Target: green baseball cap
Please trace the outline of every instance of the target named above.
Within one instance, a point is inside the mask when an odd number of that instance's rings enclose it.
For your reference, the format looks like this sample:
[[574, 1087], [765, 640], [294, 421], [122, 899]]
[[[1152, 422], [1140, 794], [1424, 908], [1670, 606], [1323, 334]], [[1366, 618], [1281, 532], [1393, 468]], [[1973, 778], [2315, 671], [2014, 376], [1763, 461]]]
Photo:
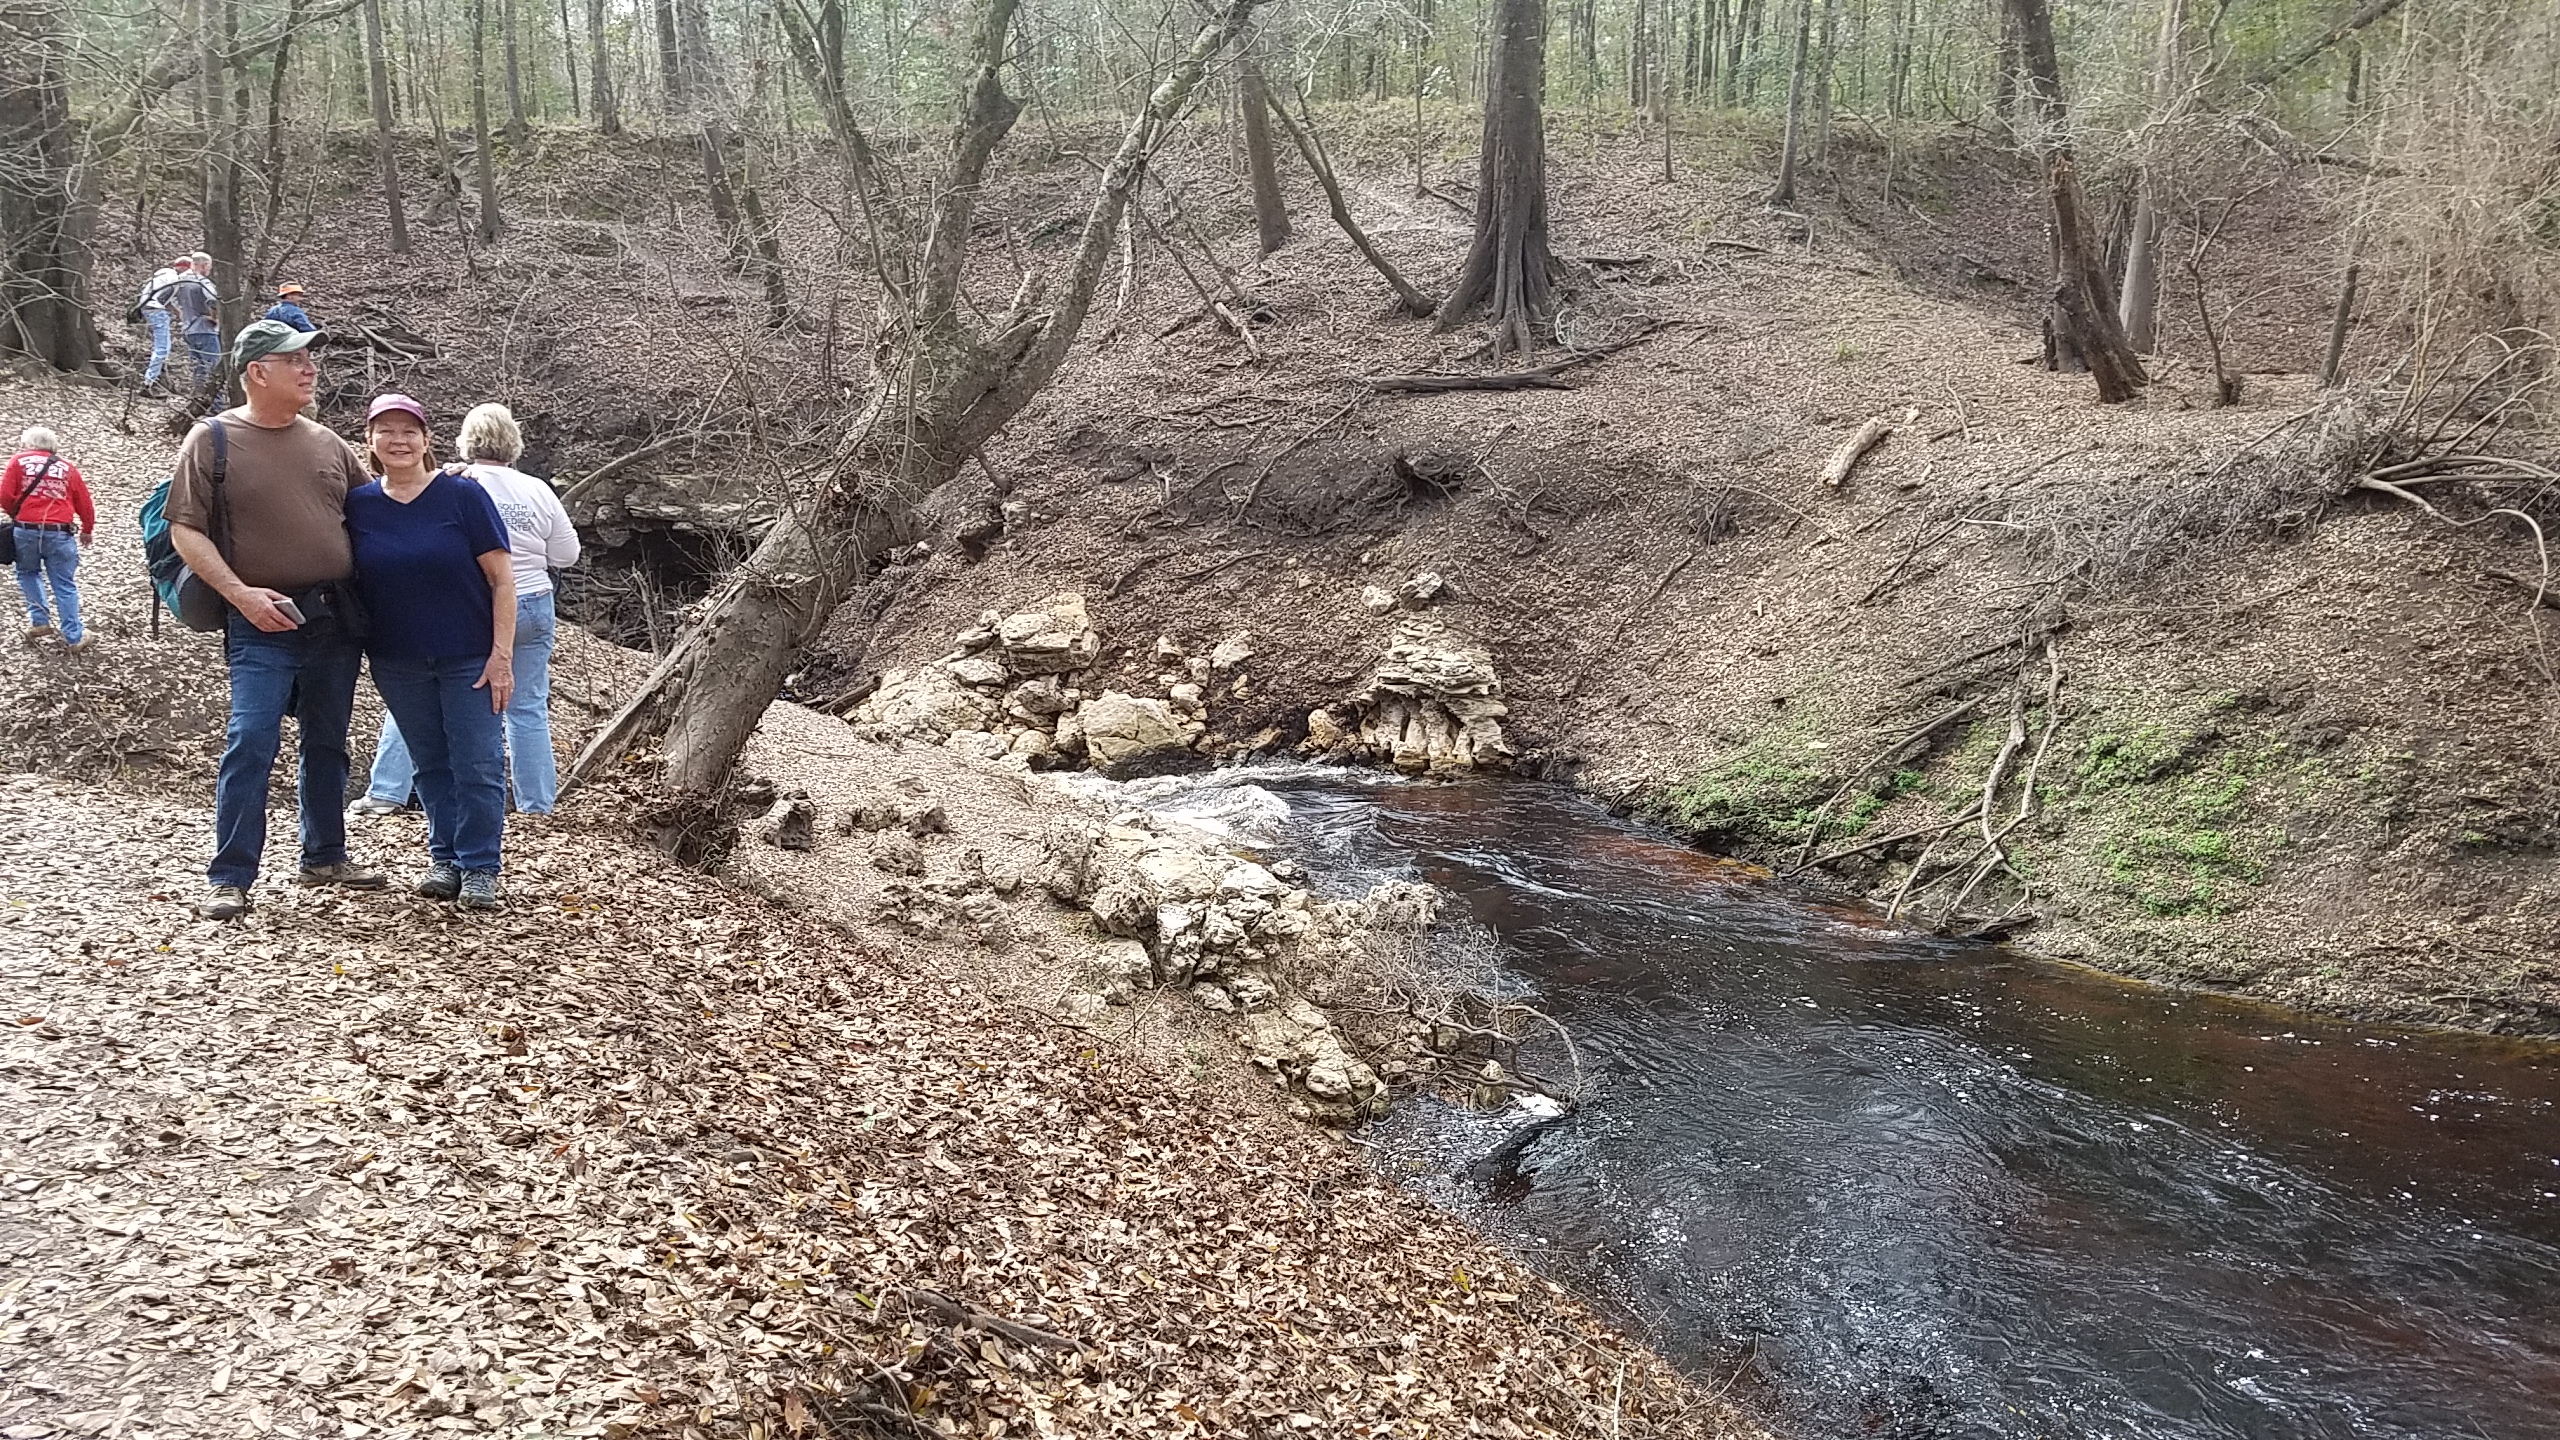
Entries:
[[236, 335], [234, 345], [235, 365], [244, 367], [257, 360], [304, 349], [319, 338], [318, 332], [298, 330], [280, 321], [262, 319], [243, 327]]

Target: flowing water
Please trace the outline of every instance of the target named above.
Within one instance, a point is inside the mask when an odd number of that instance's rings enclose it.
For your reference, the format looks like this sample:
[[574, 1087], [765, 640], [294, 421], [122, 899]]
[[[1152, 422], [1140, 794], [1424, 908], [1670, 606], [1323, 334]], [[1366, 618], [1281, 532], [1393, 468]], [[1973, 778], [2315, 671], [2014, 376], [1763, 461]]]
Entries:
[[1381, 1160], [1643, 1334], [1676, 1362], [1799, 1437], [2395, 1437], [2560, 1437], [2560, 1051], [2517, 1042], [2366, 1027], [2124, 984], [1986, 948], [1920, 939], [1620, 823], [1578, 797], [1539, 787], [1366, 785], [1277, 781], [1290, 806], [1289, 847], [1321, 882], [1352, 890], [1380, 874], [1419, 875], [1501, 936], [1517, 978], [1573, 1036], [1590, 1079], [1585, 1104], [1529, 1142], [1505, 1183], [1487, 1185], [1482, 1160], [1528, 1118], [1411, 1102], [1382, 1128]]

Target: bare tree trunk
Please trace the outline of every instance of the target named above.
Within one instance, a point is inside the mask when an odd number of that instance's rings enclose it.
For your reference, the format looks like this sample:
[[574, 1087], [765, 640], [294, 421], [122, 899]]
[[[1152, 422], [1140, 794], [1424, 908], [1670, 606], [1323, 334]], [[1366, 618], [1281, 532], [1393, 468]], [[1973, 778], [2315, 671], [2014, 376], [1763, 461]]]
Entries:
[[508, 110], [504, 135], [511, 147], [522, 148], [529, 131], [520, 72], [516, 0], [501, 0], [501, 12], [503, 68]]
[[1416, 319], [1430, 318], [1439, 303], [1415, 287], [1387, 260], [1353, 218], [1321, 142], [1310, 126], [1292, 118], [1285, 107], [1274, 107], [1273, 112], [1313, 172], [1326, 196], [1332, 217], [1354, 245], [1395, 291], [1405, 312]]
[[709, 93], [719, 87], [722, 78], [714, 60], [709, 23], [703, 0], [674, 0], [682, 97], [689, 103], [703, 103]]
[[2133, 399], [2147, 379], [2123, 329], [2108, 276], [2089, 230], [2085, 198], [2071, 154], [2067, 113], [2047, 0], [2005, 0], [2005, 10], [2017, 30], [2025, 80], [2024, 109], [2029, 112], [2033, 143], [2047, 154], [2048, 190], [2057, 276], [2055, 294], [2046, 319], [2047, 363], [2058, 370], [2075, 361], [2090, 371], [2102, 402], [2117, 403]]
[[273, 51], [266, 104], [265, 143], [262, 182], [265, 201], [253, 259], [248, 269], [247, 293], [262, 298], [274, 277], [274, 268], [287, 257], [278, 251], [289, 158], [284, 117], [293, 46], [308, 0], [288, 0], [286, 26]]
[[578, 74], [578, 54], [572, 22], [572, 14], [568, 0], [559, 0], [560, 37], [561, 51], [571, 104], [573, 120], [582, 120], [584, 116]]
[[1812, 22], [1811, 0], [1798, 0], [1796, 36], [1791, 71], [1787, 117], [1778, 179], [1770, 198], [1774, 204], [1793, 204], [1796, 199], [1796, 180], [1801, 142]]
[[217, 26], [213, 0], [206, 0], [200, 37], [204, 49], [201, 90], [207, 120], [202, 163], [203, 188], [202, 211], [204, 249], [214, 258], [214, 283], [220, 299], [218, 333], [222, 353], [228, 354], [231, 340], [245, 321], [244, 230], [240, 213], [241, 167], [239, 161], [242, 116], [226, 83], [231, 73], [230, 54], [237, 49], [238, 0], [220, 0], [220, 20]]
[[1543, 159], [1544, 7], [1542, 0], [1500, 0], [1497, 38], [1487, 90], [1473, 240], [1461, 277], [1441, 312], [1441, 327], [1452, 328], [1482, 306], [1493, 326], [1492, 357], [1498, 364], [1507, 352], [1525, 356], [1534, 350], [1533, 323], [1547, 314], [1556, 264], [1549, 243]]
[[80, 157], [69, 99], [70, 24], [65, 0], [44, 0], [40, 3], [0, 5], [0, 51], [12, 59], [0, 81], [0, 193], [0, 350], [39, 357], [60, 370], [86, 370], [99, 356], [100, 344], [88, 305], [87, 247], [79, 227], [83, 208], [74, 193]]
[[1824, 0], [1818, 43], [1818, 61], [1815, 89], [1814, 114], [1816, 126], [1815, 163], [1817, 168], [1827, 171], [1830, 165], [1831, 136], [1835, 105], [1834, 73], [1837, 54], [1838, 0]]
[[2158, 245], [2162, 220], [2158, 210], [2158, 196], [2162, 183], [2163, 149], [2160, 129], [2171, 122], [2179, 102], [2178, 75], [2185, 0], [2164, 0], [2162, 29], [2154, 69], [2154, 110], [2142, 143], [2135, 211], [2127, 257], [2119, 312], [2128, 342], [2137, 353], [2150, 353], [2157, 345]]
[[2360, 276], [2360, 262], [2352, 254], [2343, 276], [2340, 296], [2333, 312], [2331, 327], [2320, 376], [2321, 388], [2332, 388], [2340, 383], [2343, 375], [2343, 355], [2350, 329]]
[[1280, 187], [1269, 129], [1269, 102], [1267, 89], [1259, 67], [1248, 54], [1239, 64], [1238, 89], [1244, 139], [1261, 251], [1267, 255], [1283, 247], [1291, 237], [1291, 225]]
[[685, 68], [680, 57], [676, 17], [673, 0], [650, 0], [655, 30], [662, 108], [668, 114], [682, 113], [687, 101]]
[[379, 177], [390, 226], [390, 248], [393, 254], [409, 254], [411, 246], [401, 188], [392, 117], [391, 88], [384, 45], [380, 0], [364, 0], [364, 23], [370, 96], [377, 143]]
[[[1021, 110], [1000, 84], [1016, 0], [988, 0], [971, 46], [976, 68], [963, 94], [947, 167], [929, 192], [930, 214], [890, 229], [916, 247], [880, 257], [892, 279], [874, 361], [871, 398], [852, 426], [832, 473], [781, 519], [715, 594], [647, 683], [579, 757], [571, 783], [658, 735], [663, 780], [689, 806], [713, 802], [788, 671], [888, 543], [912, 525], [918, 500], [942, 484], [1050, 382], [1082, 327], [1142, 167], [1218, 53], [1240, 36], [1259, 0], [1229, 0], [1175, 61], [1105, 167], [1061, 289], [1031, 283], [986, 333], [972, 334], [961, 313], [971, 224], [986, 164]], [[877, 193], [867, 144], [854, 129], [844, 158], [859, 193]], [[785, 24], [797, 51], [804, 29]]]
[[598, 129], [604, 135], [613, 136], [621, 133], [622, 127], [615, 88], [612, 83], [609, 70], [605, 0], [587, 0], [591, 66], [590, 90]]
[[2406, 0], [2369, 0], [2328, 31], [2251, 74], [2247, 82], [2253, 86], [2266, 87], [2400, 9]]
[[494, 175], [493, 142], [489, 116], [486, 70], [486, 0], [470, 0], [472, 105], [479, 201], [478, 234], [483, 243], [494, 243], [503, 230]]

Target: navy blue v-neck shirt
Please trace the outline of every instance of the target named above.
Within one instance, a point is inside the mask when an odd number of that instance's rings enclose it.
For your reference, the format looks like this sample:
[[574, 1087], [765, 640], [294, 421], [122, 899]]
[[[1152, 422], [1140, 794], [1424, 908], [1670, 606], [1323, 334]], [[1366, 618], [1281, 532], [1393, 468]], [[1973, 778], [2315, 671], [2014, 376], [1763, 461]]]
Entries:
[[509, 551], [507, 530], [492, 500], [475, 480], [438, 473], [420, 494], [405, 504], [390, 497], [380, 480], [349, 492], [344, 503], [345, 524], [353, 547], [358, 590], [370, 614], [369, 653], [404, 659], [441, 659], [488, 655], [494, 640], [493, 591], [477, 560], [483, 553]]

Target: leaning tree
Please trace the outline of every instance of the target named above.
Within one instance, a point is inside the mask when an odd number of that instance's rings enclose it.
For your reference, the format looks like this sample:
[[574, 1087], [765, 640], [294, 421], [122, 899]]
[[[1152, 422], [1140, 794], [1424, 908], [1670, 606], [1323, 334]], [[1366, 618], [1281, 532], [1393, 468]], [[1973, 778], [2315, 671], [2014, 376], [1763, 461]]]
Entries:
[[1545, 85], [1545, 0], [1501, 0], [1486, 100], [1472, 243], [1460, 278], [1441, 313], [1443, 329], [1456, 325], [1480, 309], [1493, 325], [1492, 354], [1497, 360], [1507, 351], [1525, 354], [1535, 348], [1531, 325], [1548, 314], [1557, 264], [1549, 245], [1544, 161], [1542, 97]]
[[855, 116], [844, 60], [841, 0], [778, 0], [775, 14], [793, 60], [819, 104], [862, 224], [881, 299], [866, 400], [842, 429], [833, 463], [793, 495], [754, 551], [723, 583], [638, 692], [577, 759], [572, 782], [657, 741], [659, 772], [679, 818], [713, 804], [788, 672], [842, 602], [913, 528], [920, 501], [955, 476], [1053, 378], [1084, 323], [1141, 173], [1217, 57], [1234, 44], [1262, 0], [1223, 0], [1161, 78], [1101, 170], [1064, 273], [1028, 273], [1008, 304], [989, 317], [964, 291], [978, 203], [989, 162], [1022, 110], [1003, 82], [1018, 0], [984, 0], [969, 45], [970, 71], [958, 93], [956, 120], [937, 172], [921, 185], [902, 184]]
[[2024, 108], [2030, 143], [2045, 160], [2056, 283], [2045, 322], [2046, 360], [2053, 369], [2084, 368], [2093, 376], [2101, 402], [2116, 403], [2133, 399], [2147, 379], [2118, 314], [2115, 292], [2090, 229], [2086, 198], [2077, 173], [2068, 132], [2068, 116], [2048, 0], [2005, 0], [2005, 8], [2017, 31], [2027, 91]]

